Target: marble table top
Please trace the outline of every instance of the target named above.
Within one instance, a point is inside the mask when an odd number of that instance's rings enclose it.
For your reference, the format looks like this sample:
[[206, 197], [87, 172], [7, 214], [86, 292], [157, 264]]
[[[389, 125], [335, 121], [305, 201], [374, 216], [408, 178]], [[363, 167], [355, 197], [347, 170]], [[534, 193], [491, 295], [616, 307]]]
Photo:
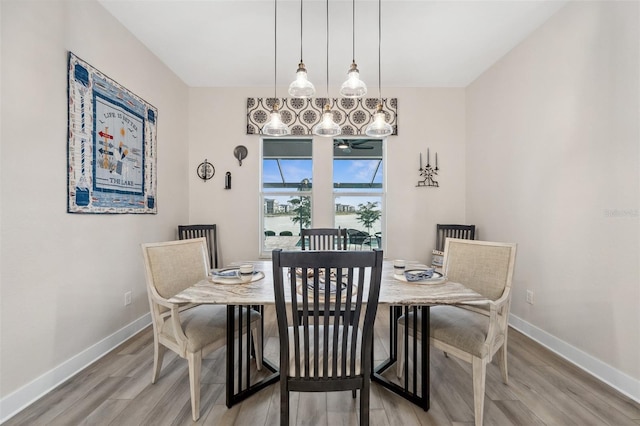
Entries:
[[[260, 280], [244, 284], [225, 284], [215, 283], [208, 279], [199, 282], [172, 297], [167, 301], [178, 304], [188, 303], [238, 305], [269, 305], [275, 303], [271, 261], [240, 262], [243, 263], [254, 263], [255, 270], [264, 272], [265, 278]], [[438, 284], [410, 283], [394, 278], [393, 267], [391, 261], [384, 261], [381, 288], [379, 299], [379, 304], [400, 305], [439, 305], [456, 304], [466, 302], [487, 302], [485, 297], [459, 283], [448, 281]], [[407, 266], [416, 267], [425, 265], [412, 264]], [[285, 292], [285, 296], [289, 301], [291, 295]]]

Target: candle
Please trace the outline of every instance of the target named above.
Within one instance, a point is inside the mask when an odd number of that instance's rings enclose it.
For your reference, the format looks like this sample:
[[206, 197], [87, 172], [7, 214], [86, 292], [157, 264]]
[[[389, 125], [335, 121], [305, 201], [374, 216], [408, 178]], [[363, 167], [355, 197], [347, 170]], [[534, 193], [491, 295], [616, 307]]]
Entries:
[[430, 156], [429, 149], [428, 147], [427, 154], [427, 167], [431, 166], [430, 165]]
[[418, 170], [422, 170], [423, 169], [422, 164], [422, 155], [420, 152], [420, 169]]
[[435, 166], [437, 170], [438, 167], [438, 160], [437, 151], [435, 154]]

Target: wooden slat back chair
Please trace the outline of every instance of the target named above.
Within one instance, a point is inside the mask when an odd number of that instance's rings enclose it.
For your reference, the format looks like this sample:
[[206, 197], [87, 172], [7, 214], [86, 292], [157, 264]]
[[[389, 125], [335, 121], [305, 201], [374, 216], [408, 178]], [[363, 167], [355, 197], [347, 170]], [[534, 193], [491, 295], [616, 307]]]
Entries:
[[[508, 317], [510, 308], [512, 280], [515, 266], [516, 244], [468, 240], [448, 238], [445, 243], [443, 271], [450, 281], [458, 282], [486, 297], [488, 303], [453, 306], [436, 306], [430, 308], [430, 343], [435, 347], [472, 364], [475, 425], [482, 426], [485, 388], [486, 366], [497, 352], [499, 365], [504, 383], [508, 384], [507, 363], [507, 345]], [[420, 311], [416, 310], [400, 317], [398, 321], [398, 334], [399, 338], [397, 372], [398, 378], [407, 373], [404, 368], [407, 362], [405, 351], [405, 344], [415, 327], [418, 331], [417, 336], [421, 338], [420, 325]]]
[[438, 268], [442, 267], [445, 242], [447, 238], [452, 238], [474, 240], [475, 238], [475, 225], [437, 224], [436, 241], [436, 246], [432, 253], [432, 266]]
[[310, 229], [301, 229], [302, 245], [302, 250], [347, 250], [347, 244], [348, 240], [346, 228], [314, 228]]
[[210, 268], [218, 268], [217, 228], [215, 224], [206, 224], [202, 225], [178, 225], [178, 236], [180, 240], [197, 238], [201, 237], [205, 237], [207, 241], [207, 245], [209, 256], [209, 264]]
[[[348, 237], [346, 228], [314, 228], [310, 229], [301, 229], [302, 245], [302, 250], [320, 250], [324, 251], [333, 250], [347, 250]], [[340, 310], [340, 314], [344, 320], [344, 310]], [[302, 319], [302, 312], [299, 310], [299, 318]], [[323, 315], [322, 311], [319, 315]], [[330, 314], [333, 315], [333, 310]]]
[[[198, 420], [199, 414], [201, 361], [203, 356], [225, 345], [226, 341], [227, 309], [225, 305], [196, 305], [186, 310], [182, 309], [184, 305], [175, 304], [168, 301], [171, 297], [203, 279], [207, 278], [209, 271], [209, 261], [206, 238], [142, 244], [142, 249], [149, 302], [151, 310], [154, 338], [154, 364], [152, 374], [152, 384], [157, 381], [160, 374], [165, 348], [169, 348], [188, 361], [192, 411], [193, 421]], [[249, 317], [255, 347], [259, 348], [258, 334], [261, 316], [258, 312], [251, 310]], [[257, 369], [261, 368], [261, 355], [256, 352]], [[242, 319], [246, 322], [247, 313], [245, 309]], [[246, 332], [246, 325], [242, 330]]]
[[[281, 425], [289, 425], [289, 391], [318, 392], [351, 390], [355, 399], [356, 390], [360, 388], [360, 425], [369, 425], [369, 396], [373, 357], [373, 328], [378, 302], [381, 279], [383, 252], [379, 250], [371, 251], [289, 251], [273, 250], [273, 280], [275, 292], [276, 311], [280, 343]], [[331, 285], [325, 285], [323, 277], [331, 277], [333, 270], [333, 277], [342, 277], [342, 285], [334, 286], [335, 294], [330, 293]], [[342, 308], [349, 317], [354, 312], [355, 318], [342, 321], [338, 312]], [[335, 313], [330, 307], [335, 303]], [[298, 319], [299, 311], [304, 316]]]

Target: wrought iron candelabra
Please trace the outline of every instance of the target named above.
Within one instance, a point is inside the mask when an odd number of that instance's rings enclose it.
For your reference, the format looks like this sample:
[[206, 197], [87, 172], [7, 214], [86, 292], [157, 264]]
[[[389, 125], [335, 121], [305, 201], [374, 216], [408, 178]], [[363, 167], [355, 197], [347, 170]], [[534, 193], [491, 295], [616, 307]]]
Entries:
[[420, 153], [420, 163], [419, 174], [423, 179], [418, 181], [416, 187], [439, 187], [438, 181], [433, 178], [438, 175], [439, 168], [438, 167], [438, 156], [436, 151], [435, 156], [435, 167], [432, 167], [430, 163], [430, 158], [429, 147], [427, 150], [427, 163], [425, 167], [423, 167], [422, 157], [422, 153]]

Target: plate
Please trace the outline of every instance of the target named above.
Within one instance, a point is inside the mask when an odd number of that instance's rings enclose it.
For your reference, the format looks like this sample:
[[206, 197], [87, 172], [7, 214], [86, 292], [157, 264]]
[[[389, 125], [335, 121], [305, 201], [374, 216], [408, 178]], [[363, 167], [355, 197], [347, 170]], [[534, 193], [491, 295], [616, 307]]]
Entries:
[[228, 269], [218, 270], [212, 272], [211, 281], [215, 283], [222, 284], [246, 284], [257, 281], [262, 280], [265, 276], [262, 271], [254, 271], [250, 281], [243, 281], [239, 276], [239, 268], [226, 268]]
[[[404, 275], [394, 274], [394, 279], [405, 282], [412, 284], [439, 284], [443, 283], [447, 281], [447, 277], [442, 274], [438, 272], [434, 271], [432, 277], [428, 279], [416, 281], [408, 281]], [[423, 271], [426, 269], [413, 269], [406, 272], [418, 272]]]

